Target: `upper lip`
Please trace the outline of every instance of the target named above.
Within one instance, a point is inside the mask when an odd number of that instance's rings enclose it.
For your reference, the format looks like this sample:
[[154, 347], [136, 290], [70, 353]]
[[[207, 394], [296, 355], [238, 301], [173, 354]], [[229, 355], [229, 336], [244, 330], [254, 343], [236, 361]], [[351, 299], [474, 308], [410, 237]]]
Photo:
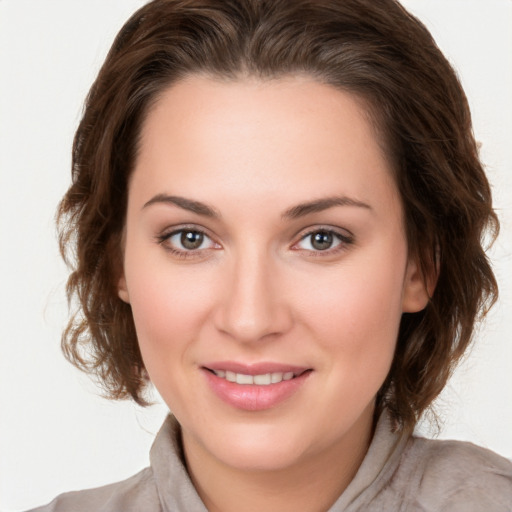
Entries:
[[202, 367], [210, 370], [221, 371], [219, 370], [230, 371], [236, 373], [248, 375], [259, 375], [282, 372], [283, 373], [292, 372], [296, 375], [303, 373], [311, 368], [283, 363], [271, 362], [260, 362], [247, 364], [233, 361], [220, 361], [203, 364]]

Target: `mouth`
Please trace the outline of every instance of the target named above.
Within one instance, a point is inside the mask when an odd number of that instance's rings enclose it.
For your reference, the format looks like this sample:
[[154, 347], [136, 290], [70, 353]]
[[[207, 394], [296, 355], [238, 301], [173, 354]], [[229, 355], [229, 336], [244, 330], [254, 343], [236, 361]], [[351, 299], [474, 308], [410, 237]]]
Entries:
[[215, 370], [208, 368], [204, 368], [218, 377], [232, 383], [243, 385], [252, 385], [267, 386], [273, 384], [277, 384], [282, 382], [291, 380], [310, 370], [306, 370], [295, 373], [291, 371], [283, 372], [274, 372], [251, 375], [251, 374], [238, 373], [230, 370]]
[[211, 390], [224, 402], [239, 410], [252, 411], [262, 411], [276, 407], [292, 398], [303, 386], [312, 372], [312, 368], [294, 366], [278, 363], [241, 364], [233, 362], [216, 362], [201, 367]]

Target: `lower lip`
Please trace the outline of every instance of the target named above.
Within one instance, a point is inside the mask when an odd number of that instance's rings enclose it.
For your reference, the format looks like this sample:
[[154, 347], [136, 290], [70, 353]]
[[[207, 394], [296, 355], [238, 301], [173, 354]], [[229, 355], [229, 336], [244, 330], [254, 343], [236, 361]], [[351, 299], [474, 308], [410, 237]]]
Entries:
[[249, 411], [260, 411], [272, 408], [282, 403], [294, 395], [309, 376], [311, 372], [307, 371], [292, 379], [278, 383], [267, 385], [243, 385], [227, 381], [226, 379], [218, 377], [209, 370], [203, 369], [203, 371], [210, 387], [218, 397], [228, 404], [238, 409]]

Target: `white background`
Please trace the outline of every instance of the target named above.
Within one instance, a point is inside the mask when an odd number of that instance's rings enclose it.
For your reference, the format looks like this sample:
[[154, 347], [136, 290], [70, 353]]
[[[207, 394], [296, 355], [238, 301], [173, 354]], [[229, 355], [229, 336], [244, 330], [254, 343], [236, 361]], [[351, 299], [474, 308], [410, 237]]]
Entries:
[[[150, 444], [167, 410], [162, 404], [143, 410], [130, 403], [111, 403], [99, 397], [93, 383], [64, 361], [59, 348], [60, 334], [66, 322], [67, 308], [64, 293], [66, 270], [59, 257], [53, 220], [58, 201], [68, 185], [72, 136], [79, 120], [82, 102], [118, 29], [142, 0], [0, 0], [0, 467], [0, 509], [5, 512], [24, 509], [48, 502], [57, 494], [67, 490], [96, 486], [129, 477], [147, 464]], [[512, 458], [512, 143], [512, 1], [506, 0], [405, 0], [403, 4], [424, 21], [459, 72], [473, 110], [475, 130], [495, 193], [495, 204], [502, 221], [502, 233], [491, 254], [501, 288], [501, 300], [478, 335], [472, 353], [454, 377], [437, 406], [445, 424], [441, 436], [470, 440]]]

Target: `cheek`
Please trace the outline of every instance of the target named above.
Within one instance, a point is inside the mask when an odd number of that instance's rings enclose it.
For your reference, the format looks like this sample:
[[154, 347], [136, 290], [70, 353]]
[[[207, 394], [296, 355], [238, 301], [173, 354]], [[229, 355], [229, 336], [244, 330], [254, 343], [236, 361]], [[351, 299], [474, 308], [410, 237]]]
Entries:
[[132, 308], [139, 346], [144, 364], [151, 381], [170, 408], [176, 413], [181, 412], [183, 397], [190, 396], [190, 391], [187, 387], [183, 378], [183, 371], [194, 367], [194, 348], [201, 337], [201, 331], [204, 317], [208, 315], [210, 299], [207, 290], [195, 287], [192, 282], [175, 275], [156, 275], [151, 272], [141, 275], [132, 282], [131, 299]]
[[125, 261], [125, 271], [131, 305], [138, 339], [143, 358], [150, 373], [152, 366], [165, 365], [164, 361], [174, 361], [181, 358], [190, 345], [199, 338], [201, 328], [210, 310], [215, 286], [195, 268], [185, 266], [178, 268], [171, 266], [165, 256], [137, 258], [137, 254], [133, 254], [133, 259]]
[[385, 378], [392, 361], [402, 313], [401, 307], [403, 280], [401, 259], [405, 260], [404, 252], [392, 260], [373, 258], [366, 260], [360, 259], [355, 263], [345, 266], [325, 277], [323, 283], [317, 274], [315, 282], [308, 283], [307, 303], [302, 303], [302, 317], [307, 319], [319, 343], [333, 355], [333, 364], [344, 366], [347, 371], [357, 374], [378, 375], [378, 379]]
[[315, 287], [311, 287], [308, 293], [308, 301], [303, 306], [306, 314], [312, 318], [318, 318], [318, 325], [333, 333], [337, 331], [340, 335], [350, 332], [370, 333], [378, 331], [378, 334], [394, 337], [395, 332], [389, 333], [386, 328], [399, 322], [401, 315], [402, 282], [401, 275], [385, 274], [375, 270], [371, 271], [368, 266], [365, 272], [358, 272], [353, 268], [348, 268], [333, 277], [322, 287], [316, 279]]

